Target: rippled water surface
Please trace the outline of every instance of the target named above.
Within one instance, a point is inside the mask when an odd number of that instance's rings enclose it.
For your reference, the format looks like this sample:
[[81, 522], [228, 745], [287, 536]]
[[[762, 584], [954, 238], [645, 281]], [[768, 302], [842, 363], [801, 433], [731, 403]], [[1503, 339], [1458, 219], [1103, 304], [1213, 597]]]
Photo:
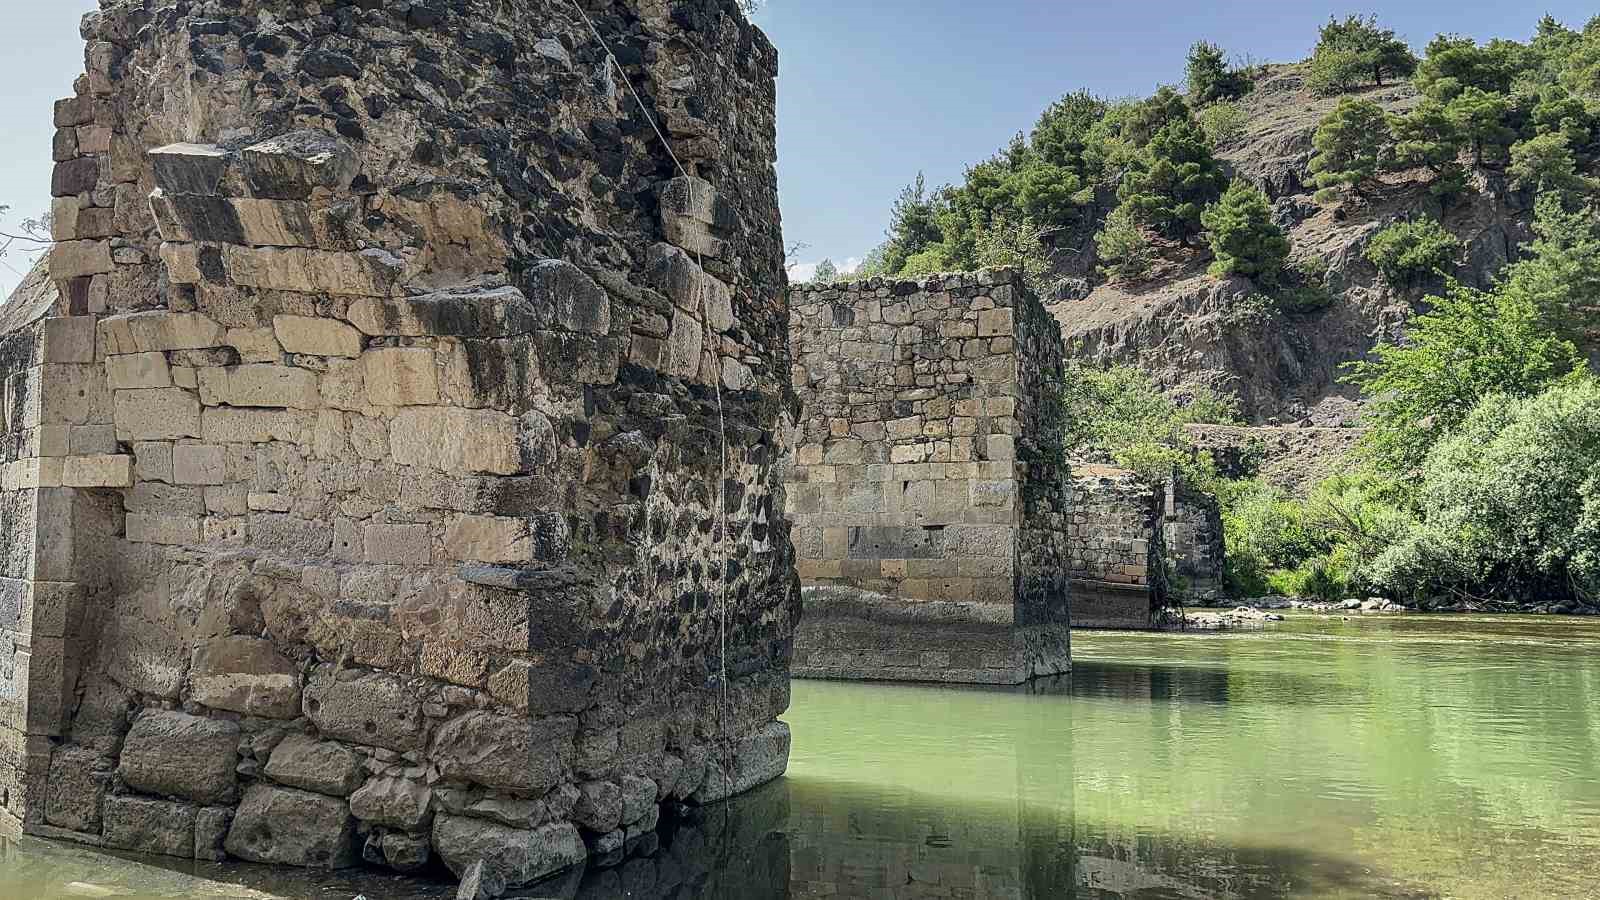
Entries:
[[[1304, 616], [1267, 631], [1201, 634], [1074, 633], [1074, 675], [1016, 691], [796, 681], [790, 713], [794, 750], [788, 778], [694, 820], [665, 824], [656, 854], [523, 893], [548, 897], [891, 898], [1129, 898], [1308, 897], [1600, 898], [1600, 622], [1554, 618], [1368, 616], [1342, 619]], [[83, 853], [49, 855], [25, 846], [0, 867], [0, 897], [87, 896], [85, 886], [124, 896], [257, 896], [208, 883], [164, 881], [139, 867], [106, 867]], [[370, 900], [448, 894], [448, 889], [355, 872], [333, 885], [211, 866], [200, 874], [288, 897], [350, 897], [353, 884]]]

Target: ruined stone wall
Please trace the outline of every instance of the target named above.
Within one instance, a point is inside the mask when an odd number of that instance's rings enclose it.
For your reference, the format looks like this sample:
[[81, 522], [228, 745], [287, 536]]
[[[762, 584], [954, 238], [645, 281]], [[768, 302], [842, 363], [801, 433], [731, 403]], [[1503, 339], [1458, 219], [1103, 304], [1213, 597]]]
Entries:
[[[1066, 587], [1055, 562], [1065, 558], [1066, 465], [1032, 433], [1052, 402], [1043, 386], [1058, 377], [1062, 351], [1056, 326], [1013, 271], [985, 272], [912, 281], [883, 280], [797, 288], [790, 297], [794, 384], [803, 404], [788, 495], [802, 580], [821, 589], [810, 594], [798, 648], [805, 675], [1007, 682], [1065, 667]], [[1034, 628], [1040, 644], [1023, 646], [1014, 630]], [[967, 627], [973, 643], [960, 649], [947, 637]]]
[[1164, 494], [1130, 471], [1103, 464], [1074, 463], [1072, 467], [1072, 508], [1069, 543], [1073, 601], [1073, 623], [1075, 627], [1142, 628], [1151, 626], [1156, 612], [1165, 602]]
[[1163, 521], [1163, 540], [1168, 563], [1178, 580], [1172, 587], [1175, 598], [1185, 602], [1207, 602], [1221, 598], [1225, 589], [1224, 578], [1225, 543], [1220, 507], [1216, 499], [1174, 480], [1166, 486], [1165, 507]]
[[[589, 0], [584, 5], [691, 174], [683, 176], [573, 4], [558, 0], [443, 0], [398, 4], [105, 0], [84, 22], [87, 72], [56, 112], [54, 310], [7, 340], [4, 373], [44, 396], [41, 424], [66, 423], [66, 443], [7, 444], [21, 466], [6, 530], [18, 547], [35, 503], [65, 504], [32, 534], [71, 563], [59, 573], [13, 549], [8, 578], [78, 592], [59, 667], [27, 674], [24, 694], [65, 697], [60, 714], [6, 733], [0, 769], [10, 811], [30, 829], [136, 851], [326, 867], [366, 860], [412, 870], [436, 855], [458, 873], [484, 858], [513, 886], [643, 836], [666, 800], [714, 801], [779, 775], [787, 758], [788, 659], [799, 599], [777, 462], [793, 411], [774, 161], [774, 50], [728, 0]], [[68, 336], [70, 358], [51, 355], [56, 331]]]

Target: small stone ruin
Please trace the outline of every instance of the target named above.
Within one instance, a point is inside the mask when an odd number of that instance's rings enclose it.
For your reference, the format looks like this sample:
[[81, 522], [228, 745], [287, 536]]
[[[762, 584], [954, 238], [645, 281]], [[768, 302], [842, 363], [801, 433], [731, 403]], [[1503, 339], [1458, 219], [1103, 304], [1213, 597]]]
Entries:
[[83, 21], [87, 72], [55, 111], [54, 246], [47, 267], [0, 314], [4, 425], [0, 447], [0, 803], [14, 828], [122, 850], [324, 868], [365, 862], [413, 872], [439, 860], [456, 873], [511, 888], [588, 860], [614, 860], [652, 837], [663, 804], [714, 802], [778, 776], [786, 767], [789, 660], [799, 601], [779, 463], [794, 415], [774, 160], [775, 51], [729, 0], [320, 0], [106, 0]]
[[787, 500], [806, 597], [805, 614], [796, 637], [796, 676], [1011, 684], [1068, 670], [1070, 654], [1067, 572], [1070, 488], [1056, 423], [1063, 353], [1058, 326], [1016, 273], [1004, 270], [912, 280], [888, 280], [796, 287], [791, 293], [790, 337], [796, 390], [802, 402]]

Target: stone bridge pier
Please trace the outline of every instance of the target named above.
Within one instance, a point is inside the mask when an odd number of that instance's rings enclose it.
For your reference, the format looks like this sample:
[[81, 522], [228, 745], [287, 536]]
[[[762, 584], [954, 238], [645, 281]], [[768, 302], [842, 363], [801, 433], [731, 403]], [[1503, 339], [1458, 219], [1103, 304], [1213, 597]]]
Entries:
[[1012, 684], [1069, 669], [1068, 536], [1071, 489], [1056, 426], [1063, 353], [1058, 326], [1015, 272], [989, 271], [919, 280], [878, 280], [796, 288], [791, 295], [790, 339], [794, 357], [794, 385], [803, 403], [787, 498], [795, 529], [799, 571], [806, 585], [805, 613], [796, 639], [795, 675], [810, 677]]
[[800, 598], [778, 464], [794, 414], [774, 158], [774, 49], [729, 0], [577, 0], [621, 62], [614, 64], [570, 0], [427, 0], [359, 3], [301, 0], [104, 0], [83, 22], [87, 72], [55, 110], [54, 252], [0, 315], [0, 514], [0, 805], [13, 828], [134, 852], [305, 866], [385, 865], [410, 872], [434, 861], [514, 886], [649, 839], [663, 803], [711, 803], [778, 776], [786, 767], [789, 660]]

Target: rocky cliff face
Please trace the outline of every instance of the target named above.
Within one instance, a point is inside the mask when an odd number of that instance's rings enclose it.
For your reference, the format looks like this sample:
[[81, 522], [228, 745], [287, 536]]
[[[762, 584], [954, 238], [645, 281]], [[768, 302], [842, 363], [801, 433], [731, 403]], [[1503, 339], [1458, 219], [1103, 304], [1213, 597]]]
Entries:
[[9, 510], [0, 577], [0, 799], [25, 828], [126, 850], [319, 867], [367, 861], [410, 872], [439, 859], [458, 874], [512, 886], [644, 840], [665, 802], [712, 802], [781, 774], [787, 757], [788, 658], [799, 596], [776, 461], [794, 408], [774, 167], [774, 49], [729, 0], [553, 0], [320, 3], [291, 0], [107, 0], [84, 20], [86, 73], [56, 111], [54, 294], [21, 292], [0, 347], [8, 387], [1, 499]]
[[[1453, 275], [1470, 284], [1486, 284], [1530, 236], [1531, 198], [1492, 179], [1480, 179], [1473, 191], [1442, 209], [1417, 172], [1393, 174], [1366, 204], [1322, 208], [1312, 201], [1309, 169], [1314, 131], [1337, 99], [1315, 97], [1306, 89], [1300, 66], [1271, 67], [1240, 103], [1248, 119], [1244, 134], [1216, 151], [1231, 171], [1261, 187], [1274, 202], [1277, 217], [1293, 242], [1293, 259], [1315, 274], [1331, 300], [1325, 308], [1305, 313], [1274, 312], [1248, 280], [1209, 278], [1203, 261], [1168, 266], [1146, 282], [1099, 285], [1083, 297], [1052, 304], [1071, 353], [1097, 362], [1134, 364], [1152, 373], [1162, 385], [1181, 394], [1186, 387], [1201, 385], [1238, 394], [1246, 418], [1254, 423], [1344, 425], [1355, 420], [1355, 390], [1339, 382], [1341, 365], [1363, 357], [1379, 339], [1398, 337], [1407, 315], [1416, 308], [1422, 292], [1402, 292], [1387, 284], [1361, 253], [1371, 236], [1392, 222], [1426, 213], [1438, 217], [1466, 246]], [[1418, 99], [1408, 84], [1369, 89], [1366, 94], [1394, 113], [1409, 109]], [[1070, 271], [1080, 271], [1093, 246], [1071, 255]]]

